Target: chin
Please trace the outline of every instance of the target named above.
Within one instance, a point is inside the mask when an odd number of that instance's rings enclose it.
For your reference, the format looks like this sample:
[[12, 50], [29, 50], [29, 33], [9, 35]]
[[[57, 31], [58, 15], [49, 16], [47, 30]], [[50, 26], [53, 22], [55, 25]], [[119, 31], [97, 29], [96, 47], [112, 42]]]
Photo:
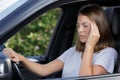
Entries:
[[82, 42], [80, 43], [86, 43], [86, 41], [79, 40]]
[[80, 39], [81, 44], [82, 43], [86, 43], [87, 39], [83, 38], [85, 39]]

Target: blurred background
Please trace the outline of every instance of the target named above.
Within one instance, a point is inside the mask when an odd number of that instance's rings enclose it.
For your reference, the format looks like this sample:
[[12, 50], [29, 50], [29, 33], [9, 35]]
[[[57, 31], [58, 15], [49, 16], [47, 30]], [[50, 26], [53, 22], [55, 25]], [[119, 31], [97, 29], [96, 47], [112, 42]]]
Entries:
[[24, 55], [24, 56], [43, 55], [48, 47], [50, 40], [52, 34], [54, 30], [55, 25], [56, 27], [57, 22], [56, 22], [59, 17], [60, 13], [61, 13], [61, 9], [57, 8], [59, 9], [55, 9], [51, 10], [44, 14], [39, 17], [27, 25], [16, 34], [8, 40], [5, 44], [6, 47], [8, 47], [12, 48], [17, 52]]

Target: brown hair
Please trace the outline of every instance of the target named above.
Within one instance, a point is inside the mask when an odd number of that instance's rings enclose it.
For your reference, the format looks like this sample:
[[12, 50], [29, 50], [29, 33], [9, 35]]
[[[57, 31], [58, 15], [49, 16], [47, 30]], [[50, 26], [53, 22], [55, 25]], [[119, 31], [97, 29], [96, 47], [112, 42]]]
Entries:
[[[100, 32], [100, 38], [97, 44], [96, 45], [94, 50], [95, 52], [100, 50], [104, 48], [109, 46], [110, 47], [114, 47], [114, 41], [111, 33], [109, 27], [108, 22], [107, 22], [105, 14], [103, 8], [96, 4], [89, 4], [87, 5], [86, 5], [80, 9], [80, 12], [79, 10], [78, 16], [81, 14], [87, 16], [89, 19], [94, 21], [98, 27], [98, 28]], [[85, 43], [80, 42], [79, 38], [78, 38], [76, 46], [76, 50], [79, 51], [84, 51], [85, 47]]]

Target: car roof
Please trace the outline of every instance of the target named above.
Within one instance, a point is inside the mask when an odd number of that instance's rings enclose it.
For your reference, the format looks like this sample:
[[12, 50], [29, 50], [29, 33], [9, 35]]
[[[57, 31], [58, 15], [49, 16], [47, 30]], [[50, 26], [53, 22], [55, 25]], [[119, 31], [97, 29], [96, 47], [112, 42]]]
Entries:
[[0, 7], [1, 5], [0, 10], [0, 15], [1, 13], [0, 17], [0, 21], [5, 17], [8, 15], [17, 8], [29, 0], [1, 0], [0, 3]]

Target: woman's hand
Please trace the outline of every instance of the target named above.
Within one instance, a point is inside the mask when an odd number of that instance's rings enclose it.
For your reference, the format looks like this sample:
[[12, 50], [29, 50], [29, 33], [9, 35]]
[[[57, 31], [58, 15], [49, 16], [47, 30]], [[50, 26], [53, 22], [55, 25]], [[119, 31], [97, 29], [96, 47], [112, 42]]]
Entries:
[[4, 53], [14, 62], [19, 62], [20, 60], [20, 55], [16, 53], [13, 49], [9, 48], [5, 48], [3, 51], [3, 53]]
[[100, 36], [100, 34], [98, 28], [99, 27], [95, 24], [96, 23], [92, 21], [90, 24], [91, 25], [91, 29], [88, 39], [86, 43], [86, 48], [87, 46], [94, 47], [96, 45], [99, 40]]

